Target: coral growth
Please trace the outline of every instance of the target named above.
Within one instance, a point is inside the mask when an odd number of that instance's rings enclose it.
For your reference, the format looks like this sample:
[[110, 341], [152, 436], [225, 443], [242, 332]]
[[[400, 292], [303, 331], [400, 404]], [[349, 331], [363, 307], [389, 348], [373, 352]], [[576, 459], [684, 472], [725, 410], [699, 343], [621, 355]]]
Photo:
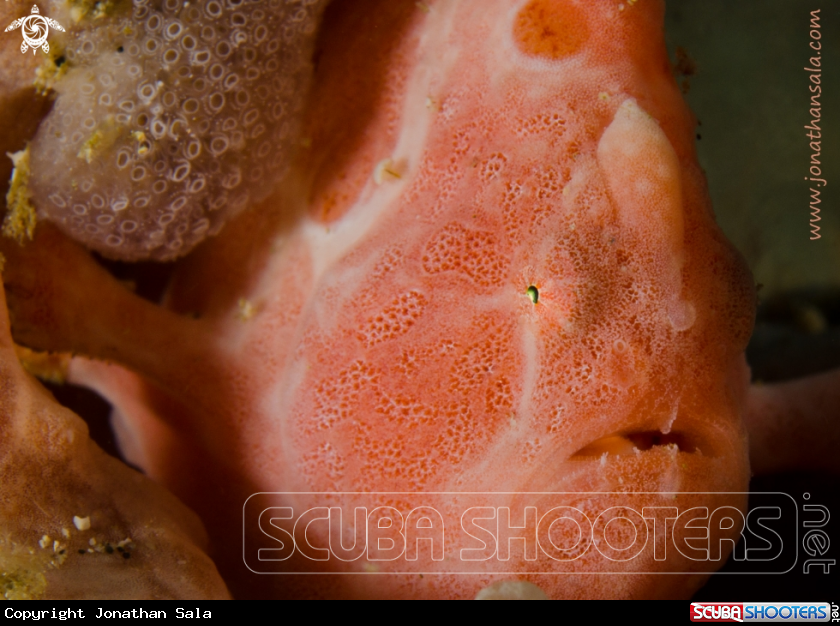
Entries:
[[225, 598], [229, 594], [206, 552], [206, 533], [197, 517], [163, 488], [108, 455], [90, 440], [85, 423], [77, 416], [59, 405], [37, 381], [23, 371], [12, 343], [3, 295], [0, 291], [0, 441], [0, 492], [3, 504], [0, 514], [0, 591], [6, 599], [141, 598]]
[[[317, 21], [325, 2], [224, 2], [213, 0], [195, 3], [116, 0], [112, 2], [70, 3], [61, 0], [48, 3], [51, 16], [68, 26], [66, 36], [56, 36], [51, 55], [38, 79], [40, 88], [49, 87], [57, 96], [52, 110], [33, 139], [31, 191], [42, 217], [52, 221], [71, 237], [112, 258], [168, 260], [183, 255], [246, 206], [265, 197], [286, 173], [297, 138], [298, 123], [311, 73], [310, 55]], [[53, 70], [60, 63], [60, 76]]]

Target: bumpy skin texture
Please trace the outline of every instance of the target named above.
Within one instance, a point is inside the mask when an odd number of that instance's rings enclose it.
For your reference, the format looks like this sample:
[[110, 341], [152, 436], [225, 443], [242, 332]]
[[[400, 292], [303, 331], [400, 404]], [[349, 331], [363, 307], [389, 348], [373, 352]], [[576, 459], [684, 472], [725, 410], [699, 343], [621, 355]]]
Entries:
[[24, 372], [14, 352], [5, 309], [5, 298], [0, 290], [0, 479], [0, 591], [6, 599], [185, 599], [190, 598], [227, 599], [228, 591], [206, 552], [206, 533], [199, 519], [168, 491], [108, 455], [90, 440], [85, 422], [58, 404], [38, 382]]
[[[74, 379], [96, 388], [117, 407], [117, 431], [128, 457], [202, 514], [219, 551], [217, 563], [236, 596], [471, 597], [509, 574], [417, 576], [257, 577], [246, 571], [241, 554], [242, 504], [258, 491], [645, 491], [640, 506], [658, 506], [669, 492], [746, 491], [748, 476], [746, 435], [739, 420], [748, 380], [743, 353], [751, 328], [755, 293], [745, 265], [716, 228], [693, 148], [693, 121], [671, 77], [661, 36], [662, 4], [563, 1], [403, 2], [335, 2], [326, 14], [305, 135], [312, 140], [290, 184], [240, 217], [181, 263], [162, 310], [130, 294], [59, 234], [43, 228], [30, 249], [6, 248], [15, 337], [33, 347], [72, 351], [118, 363], [114, 365], [78, 358], [70, 371]], [[600, 566], [594, 559], [551, 565], [561, 576], [523, 577], [553, 597], [688, 597], [712, 565], [672, 560], [663, 566], [698, 573], [686, 577], [631, 574], [664, 565], [651, 562], [627, 564], [625, 576], [576, 575]], [[679, 506], [747, 505], [743, 497], [694, 494], [667, 501]], [[505, 563], [498, 571], [527, 571], [525, 563]], [[590, 502], [596, 508], [610, 505], [606, 494]]]
[[51, 220], [70, 236], [109, 257], [126, 260], [169, 260], [183, 255], [251, 203], [263, 199], [287, 172], [311, 73], [311, 46], [324, 0], [297, 1], [209, 0], [188, 3], [117, 0], [107, 3], [54, 1], [48, 4], [49, 15], [67, 27], [67, 34], [54, 36], [52, 56], [62, 55], [61, 77], [55, 81], [56, 102], [32, 143], [32, 195], [40, 217]]

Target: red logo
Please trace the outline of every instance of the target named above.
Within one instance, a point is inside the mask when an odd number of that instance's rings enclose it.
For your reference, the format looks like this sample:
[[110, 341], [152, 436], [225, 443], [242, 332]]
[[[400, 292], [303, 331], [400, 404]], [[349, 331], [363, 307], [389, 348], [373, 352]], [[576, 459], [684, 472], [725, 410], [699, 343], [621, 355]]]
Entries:
[[744, 618], [744, 614], [743, 605], [738, 603], [696, 603], [691, 603], [690, 610], [690, 618], [692, 622], [742, 622]]

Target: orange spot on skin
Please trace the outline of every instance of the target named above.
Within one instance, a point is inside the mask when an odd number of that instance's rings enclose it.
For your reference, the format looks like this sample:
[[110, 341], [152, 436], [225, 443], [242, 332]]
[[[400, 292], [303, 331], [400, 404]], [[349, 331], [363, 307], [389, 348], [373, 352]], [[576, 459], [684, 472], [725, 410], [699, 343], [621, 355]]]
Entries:
[[570, 3], [554, 0], [532, 0], [517, 15], [514, 27], [514, 38], [521, 51], [526, 54], [558, 60], [576, 53], [588, 39], [589, 33], [585, 18], [580, 10]]

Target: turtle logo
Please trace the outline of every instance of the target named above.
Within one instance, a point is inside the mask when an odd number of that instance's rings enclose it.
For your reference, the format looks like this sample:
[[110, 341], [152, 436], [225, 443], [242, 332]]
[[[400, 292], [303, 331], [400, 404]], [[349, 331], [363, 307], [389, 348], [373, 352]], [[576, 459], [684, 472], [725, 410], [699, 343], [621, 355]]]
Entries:
[[45, 53], [49, 53], [49, 45], [47, 41], [50, 26], [60, 31], [65, 30], [57, 21], [40, 15], [37, 5], [33, 5], [30, 15], [13, 21], [4, 31], [7, 32], [21, 27], [24, 42], [21, 45], [21, 52], [24, 53], [31, 47], [34, 55], [37, 48], [41, 47]]

